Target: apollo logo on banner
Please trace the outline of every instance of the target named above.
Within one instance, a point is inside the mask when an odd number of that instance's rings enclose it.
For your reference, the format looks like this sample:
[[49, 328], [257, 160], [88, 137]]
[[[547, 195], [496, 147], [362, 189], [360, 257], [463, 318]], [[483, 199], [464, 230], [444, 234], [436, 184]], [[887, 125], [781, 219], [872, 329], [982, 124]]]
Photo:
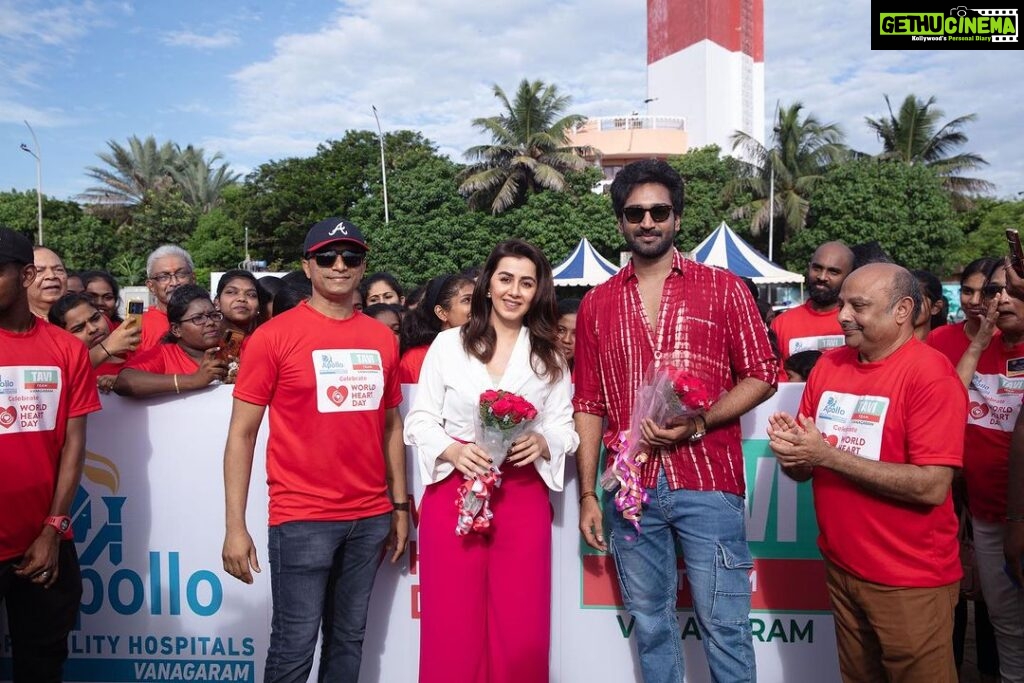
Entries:
[[[224, 590], [219, 576], [209, 569], [184, 570], [181, 550], [134, 552], [140, 536], [138, 526], [148, 517], [147, 511], [134, 508], [131, 495], [122, 495], [121, 476], [117, 462], [100, 454], [88, 452], [82, 482], [72, 508], [73, 526], [82, 569], [83, 594], [78, 628], [70, 633], [69, 644], [71, 656], [64, 673], [69, 680], [92, 680], [90, 672], [102, 670], [105, 680], [128, 681], [209, 680], [255, 681], [255, 647], [252, 638], [219, 637], [214, 629], [210, 636], [160, 632], [161, 617], [176, 625], [180, 617], [205, 618], [215, 617], [223, 604]], [[148, 624], [140, 629], [118, 629], [117, 633], [82, 632], [91, 620], [127, 624]], [[126, 618], [115, 622], [108, 615]]]

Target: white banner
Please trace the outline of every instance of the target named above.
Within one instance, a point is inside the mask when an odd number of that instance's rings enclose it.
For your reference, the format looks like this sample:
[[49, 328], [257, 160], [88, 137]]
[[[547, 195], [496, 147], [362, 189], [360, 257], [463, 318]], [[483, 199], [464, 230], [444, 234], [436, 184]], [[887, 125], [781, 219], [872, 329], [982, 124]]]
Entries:
[[[72, 513], [85, 586], [80, 623], [70, 636], [71, 653], [64, 680], [93, 682], [207, 680], [261, 681], [270, 628], [270, 581], [266, 547], [265, 427], [260, 433], [247, 516], [263, 570], [249, 587], [223, 572], [220, 557], [224, 529], [222, 455], [230, 415], [232, 386], [221, 386], [187, 396], [143, 401], [104, 396], [104, 411], [89, 417], [87, 468]], [[780, 474], [763, 436], [768, 414], [779, 409], [794, 411], [803, 385], [783, 385], [776, 396], [743, 419], [747, 480], [748, 537], [754, 558], [752, 622], [760, 681], [838, 681], [833, 625], [828, 609], [809, 484], [798, 486]], [[551, 681], [564, 682], [640, 680], [631, 638], [632, 620], [621, 606], [611, 558], [582, 547], [577, 529], [578, 487], [572, 462], [568, 463], [565, 494], [554, 495]], [[410, 682], [417, 680], [419, 612], [418, 549], [413, 531], [409, 552], [397, 566], [384, 563], [377, 577], [366, 636], [361, 681]], [[681, 575], [679, 601], [688, 681], [710, 681], [685, 581]], [[10, 678], [10, 640], [0, 623], [0, 681]], [[408, 472], [416, 506], [423, 491], [410, 453]]]

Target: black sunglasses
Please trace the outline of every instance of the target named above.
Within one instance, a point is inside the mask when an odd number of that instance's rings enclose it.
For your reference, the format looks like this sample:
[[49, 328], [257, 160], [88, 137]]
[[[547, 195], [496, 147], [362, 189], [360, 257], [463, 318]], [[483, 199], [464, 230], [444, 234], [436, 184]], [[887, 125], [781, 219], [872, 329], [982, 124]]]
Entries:
[[1002, 294], [1005, 290], [1005, 285], [991, 284], [981, 287], [982, 298], [987, 299], [992, 299]]
[[637, 224], [641, 223], [644, 219], [645, 214], [649, 213], [654, 222], [662, 222], [668, 219], [673, 209], [671, 205], [660, 204], [648, 208], [635, 206], [627, 207], [623, 208], [622, 213], [628, 223]]
[[366, 257], [366, 252], [357, 252], [345, 250], [340, 252], [333, 249], [314, 253], [312, 255], [318, 267], [325, 268], [333, 267], [339, 255], [346, 267], [354, 268], [360, 266], [364, 261]]

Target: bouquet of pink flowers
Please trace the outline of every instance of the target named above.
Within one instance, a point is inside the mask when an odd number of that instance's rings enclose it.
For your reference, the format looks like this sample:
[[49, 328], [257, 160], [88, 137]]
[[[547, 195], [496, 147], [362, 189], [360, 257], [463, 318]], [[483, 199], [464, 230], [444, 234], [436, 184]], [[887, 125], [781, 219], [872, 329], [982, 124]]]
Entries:
[[634, 400], [630, 428], [620, 433], [613, 448], [614, 454], [611, 464], [602, 475], [600, 483], [607, 492], [615, 492], [616, 509], [639, 530], [639, 521], [642, 514], [642, 505], [648, 502], [649, 496], [641, 484], [641, 466], [648, 461], [650, 447], [642, 438], [641, 422], [648, 418], [661, 427], [677, 424], [679, 420], [704, 414], [712, 406], [713, 400], [705, 382], [668, 361], [651, 362]]
[[489, 528], [493, 513], [490, 507], [490, 501], [494, 491], [501, 483], [501, 467], [513, 442], [526, 431], [527, 424], [537, 416], [537, 409], [522, 396], [502, 390], [488, 390], [481, 394], [479, 402], [479, 420], [477, 426], [476, 444], [487, 453], [492, 460], [491, 470], [485, 475], [467, 478], [460, 488], [456, 503], [458, 511], [456, 535], [465, 535], [472, 531], [483, 532]]

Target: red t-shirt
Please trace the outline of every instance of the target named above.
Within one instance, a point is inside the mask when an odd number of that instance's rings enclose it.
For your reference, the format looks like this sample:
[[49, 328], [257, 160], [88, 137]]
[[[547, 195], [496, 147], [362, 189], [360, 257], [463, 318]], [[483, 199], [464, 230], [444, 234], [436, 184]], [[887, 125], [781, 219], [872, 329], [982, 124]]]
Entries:
[[396, 336], [389, 328], [359, 312], [344, 321], [328, 318], [304, 302], [260, 326], [251, 336], [236, 382], [234, 396], [248, 403], [269, 407], [270, 434], [267, 449], [267, 474], [270, 498], [268, 519], [271, 526], [293, 521], [360, 519], [389, 512], [392, 508], [388, 493], [383, 442], [386, 409], [397, 407], [403, 400], [397, 374], [398, 353]]
[[159, 345], [163, 336], [169, 331], [169, 322], [166, 313], [160, 310], [154, 306], [146, 310], [141, 317], [142, 331], [140, 344], [135, 352], [141, 352]]
[[35, 324], [28, 333], [16, 334], [0, 329], [0, 562], [22, 555], [39, 535], [53, 499], [61, 450], [64, 445], [68, 419], [100, 410], [96, 384], [85, 345], [69, 333], [40, 319], [34, 319]]
[[838, 320], [838, 309], [822, 312], [817, 311], [811, 307], [811, 302], [807, 301], [803, 305], [785, 311], [772, 320], [771, 327], [776, 336], [783, 363], [791, 354], [806, 350], [825, 350], [845, 345], [845, 338]]
[[943, 353], [955, 367], [969, 346], [970, 341], [965, 332], [966, 320], [959, 323], [941, 326], [931, 331], [924, 342]]
[[399, 384], [417, 384], [419, 380], [420, 371], [427, 352], [429, 349], [429, 345], [422, 345], [407, 350], [405, 354], [401, 356], [398, 368]]
[[96, 378], [106, 375], [117, 375], [122, 369], [126, 367], [126, 363], [115, 363], [105, 362], [93, 368], [93, 376]]
[[130, 368], [155, 374], [174, 375], [190, 375], [198, 371], [199, 363], [181, 349], [180, 345], [175, 343], [161, 343], [155, 347], [136, 354], [122, 365], [123, 368]]
[[[956, 426], [966, 419], [966, 391], [947, 358], [913, 338], [888, 357], [876, 363], [859, 363], [856, 349], [845, 347], [826, 352], [809, 375], [799, 413], [814, 417], [817, 427], [830, 443], [865, 458], [883, 462], [961, 467], [963, 452], [963, 431]], [[949, 493], [941, 506], [911, 504], [868, 492], [864, 488], [827, 468], [817, 467], [813, 477], [815, 510], [820, 531], [819, 546], [824, 557], [864, 580], [885, 585], [904, 587], [935, 587], [949, 584], [962, 577], [957, 537], [958, 525]]]
[[1024, 342], [1007, 348], [1000, 339], [994, 339], [980, 357], [969, 391], [969, 402], [965, 441], [969, 445], [964, 454], [963, 474], [967, 489], [967, 503], [972, 515], [983, 521], [997, 523], [1005, 522], [1007, 507], [1009, 450], [1012, 434], [1024, 395]]

